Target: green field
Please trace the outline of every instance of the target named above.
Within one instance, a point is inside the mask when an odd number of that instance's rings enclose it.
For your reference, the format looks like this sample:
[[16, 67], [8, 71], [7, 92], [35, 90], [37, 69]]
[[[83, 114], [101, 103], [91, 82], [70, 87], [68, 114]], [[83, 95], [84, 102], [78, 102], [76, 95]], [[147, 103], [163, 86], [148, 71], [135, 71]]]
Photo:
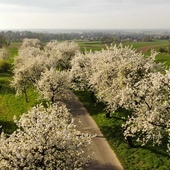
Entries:
[[[120, 109], [119, 113], [115, 113], [114, 117], [110, 119], [105, 119], [105, 112], [103, 111], [104, 105], [100, 103], [95, 105], [90, 102], [90, 97], [88, 92], [85, 91], [81, 92], [76, 92], [77, 97], [78, 96], [94, 119], [107, 139], [110, 145], [116, 153], [122, 164], [125, 170], [167, 170], [170, 166], [170, 157], [162, 147], [156, 147], [149, 146], [141, 147], [136, 144], [136, 148], [129, 148], [122, 134], [121, 126], [122, 122], [121, 116], [124, 115], [124, 111]], [[25, 102], [24, 96], [19, 97], [15, 98], [15, 93], [13, 89], [9, 88], [9, 82], [11, 78], [12, 74], [10, 71], [6, 73], [0, 73], [0, 84], [2, 87], [0, 91], [0, 124], [5, 131], [5, 132], [10, 133], [16, 128], [15, 124], [13, 122], [13, 116], [17, 114], [17, 117], [28, 110], [31, 107], [38, 103], [37, 99], [38, 95], [30, 88], [28, 92], [28, 96], [29, 102]], [[166, 47], [169, 41], [156, 41], [154, 42], [132, 42], [124, 43], [124, 45], [131, 45], [138, 50], [145, 49], [145, 54], [149, 54], [152, 47], [156, 50], [159, 50], [160, 47]], [[78, 42], [82, 51], [92, 49], [92, 51], [101, 50], [101, 48], [105, 48], [105, 45], [98, 42]], [[20, 47], [21, 43], [13, 43], [9, 46], [10, 60], [11, 64], [13, 62], [13, 58], [17, 55], [18, 47]], [[160, 53], [157, 57], [157, 61], [166, 62], [167, 65], [170, 65], [170, 54]]]
[[[140, 51], [147, 55], [150, 55], [150, 51], [153, 49], [158, 52], [159, 52], [157, 56], [156, 57], [157, 62], [165, 62], [166, 64], [166, 65], [170, 66], [170, 54], [164, 53], [160, 53], [159, 50], [161, 48], [167, 48], [168, 45], [170, 45], [170, 42], [167, 40], [154, 40], [156, 41], [148, 42], [123, 42], [123, 45], [127, 46], [131, 46], [139, 52]], [[106, 45], [105, 44], [101, 44], [101, 42], [96, 42], [98, 41], [92, 42], [94, 41], [87, 42], [83, 42], [79, 41], [81, 42], [76, 42], [79, 44], [81, 51], [85, 51], [85, 48], [88, 52], [89, 50], [96, 51], [103, 49], [101, 48], [105, 49]], [[118, 42], [117, 45], [119, 44]]]
[[93, 41], [88, 42], [87, 40], [87, 42], [85, 41], [86, 42], [81, 41], [76, 42], [79, 44], [81, 52], [82, 51], [87, 51], [85, 50], [90, 51], [90, 50], [94, 51], [98, 51], [102, 49], [103, 48], [105, 48], [105, 45], [100, 43], [101, 42]]

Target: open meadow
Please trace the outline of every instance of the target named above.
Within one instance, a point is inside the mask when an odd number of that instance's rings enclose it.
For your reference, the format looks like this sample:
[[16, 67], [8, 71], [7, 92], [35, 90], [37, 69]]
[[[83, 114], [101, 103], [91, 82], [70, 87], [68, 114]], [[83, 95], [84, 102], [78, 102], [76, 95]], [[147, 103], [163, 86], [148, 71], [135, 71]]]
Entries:
[[[121, 125], [123, 120], [121, 119], [125, 114], [123, 109], [118, 110], [119, 113], [116, 113], [109, 118], [109, 119], [105, 117], [104, 104], [100, 103], [94, 104], [90, 101], [90, 93], [86, 91], [75, 91], [75, 93], [79, 98], [98, 125], [112, 148], [115, 152], [125, 170], [167, 170], [170, 166], [170, 155], [166, 151], [164, 145], [153, 147], [152, 145], [140, 146], [134, 141], [135, 146], [134, 148], [130, 148], [124, 138], [122, 132]], [[23, 113], [27, 112], [30, 108], [38, 103], [37, 99], [39, 95], [30, 88], [28, 91], [28, 96], [29, 102], [26, 102], [24, 96], [15, 97], [15, 91], [9, 87], [9, 82], [11, 79], [12, 74], [13, 60], [17, 53], [21, 43], [12, 43], [9, 47], [10, 60], [11, 68], [8, 72], [4, 73], [0, 73], [0, 83], [1, 87], [0, 92], [0, 124], [6, 133], [11, 133], [17, 128], [13, 122], [13, 116], [15, 115], [18, 117]], [[126, 42], [122, 45], [132, 45], [138, 51], [140, 51], [147, 55], [151, 54], [150, 53], [152, 48], [160, 53], [156, 56], [156, 62], [165, 62], [167, 66], [170, 66], [170, 53], [160, 52], [160, 48], [168, 48], [170, 45], [169, 41], [156, 40], [152, 42]], [[80, 47], [81, 51], [90, 50], [94, 51], [96, 50], [100, 50], [106, 46], [98, 42], [78, 42]]]

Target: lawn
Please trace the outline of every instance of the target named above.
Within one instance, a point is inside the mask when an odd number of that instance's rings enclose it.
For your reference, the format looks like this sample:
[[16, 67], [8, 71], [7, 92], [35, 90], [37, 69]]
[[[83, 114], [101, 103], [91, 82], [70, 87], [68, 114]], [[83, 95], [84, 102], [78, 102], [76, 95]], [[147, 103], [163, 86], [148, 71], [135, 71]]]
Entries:
[[28, 111], [31, 107], [36, 105], [38, 101], [37, 100], [38, 94], [35, 92], [31, 89], [28, 90], [28, 94], [29, 102], [25, 102], [25, 100], [24, 96], [16, 97], [15, 95], [15, 91], [9, 87], [9, 82], [11, 77], [11, 73], [10, 72], [8, 73], [0, 73], [0, 82], [1, 86], [0, 97], [0, 125], [2, 125], [2, 129], [6, 130], [4, 131], [8, 133], [14, 132], [12, 131], [15, 130], [16, 127], [13, 121], [13, 118], [15, 114], [19, 119], [19, 115]]

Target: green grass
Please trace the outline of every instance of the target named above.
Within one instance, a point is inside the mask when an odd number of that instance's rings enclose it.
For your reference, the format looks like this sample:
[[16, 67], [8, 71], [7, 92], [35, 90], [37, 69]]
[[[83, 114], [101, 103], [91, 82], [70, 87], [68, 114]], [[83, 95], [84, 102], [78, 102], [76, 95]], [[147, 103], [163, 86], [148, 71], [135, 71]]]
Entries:
[[3, 128], [5, 132], [10, 133], [14, 131], [16, 127], [13, 121], [13, 116], [16, 115], [19, 119], [19, 116], [23, 113], [27, 112], [30, 108], [34, 106], [38, 103], [37, 98], [38, 98], [38, 94], [36, 93], [31, 89], [28, 90], [28, 96], [29, 102], [26, 102], [24, 96], [16, 97], [15, 95], [15, 91], [9, 87], [9, 81], [11, 77], [11, 73], [0, 73], [0, 83], [1, 87], [0, 94], [0, 123], [2, 126], [2, 130]]
[[85, 41], [81, 42], [83, 41], [79, 41], [77, 42], [80, 47], [80, 49], [83, 53], [86, 49], [88, 51], [92, 50], [93, 51], [97, 51], [102, 50], [100, 49], [107, 47], [105, 45], [100, 43], [101, 42], [95, 41], [86, 41], [88, 42]]
[[[166, 47], [169, 43], [169, 41], [165, 40], [154, 40], [156, 41], [148, 42], [123, 42], [122, 44], [126, 46], [132, 46], [136, 49], [140, 49], [142, 47], [155, 46], [154, 49], [161, 47]], [[105, 48], [105, 44], [100, 43], [102, 42], [96, 41], [80, 41], [76, 42], [79, 44], [81, 50], [84, 51], [84, 47], [85, 49], [86, 47], [87, 51], [91, 49], [93, 51], [98, 50], [102, 50], [100, 49]], [[121, 43], [116, 43], [119, 44]]]
[[99, 127], [109, 143], [111, 147], [115, 152], [122, 164], [125, 170], [165, 170], [169, 169], [170, 165], [170, 157], [163, 148], [165, 148], [165, 146], [161, 147], [157, 147], [149, 146], [142, 147], [133, 141], [136, 147], [134, 148], [130, 148], [123, 137], [121, 125], [123, 121], [121, 117], [126, 115], [125, 111], [124, 110], [120, 110], [116, 113], [109, 119], [105, 117], [104, 105], [102, 103], [94, 104], [90, 101], [90, 94], [86, 91], [76, 91], [75, 93], [79, 98], [93, 118]]
[[156, 57], [156, 61], [164, 63], [168, 66], [170, 66], [170, 54], [163, 53], [159, 53]]

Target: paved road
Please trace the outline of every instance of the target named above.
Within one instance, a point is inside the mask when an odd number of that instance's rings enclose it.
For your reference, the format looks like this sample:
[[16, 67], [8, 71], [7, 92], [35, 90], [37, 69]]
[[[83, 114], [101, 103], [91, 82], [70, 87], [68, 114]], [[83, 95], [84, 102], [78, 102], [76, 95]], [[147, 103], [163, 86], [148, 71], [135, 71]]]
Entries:
[[70, 112], [74, 115], [75, 119], [75, 123], [78, 124], [79, 120], [83, 123], [82, 124], [79, 130], [82, 132], [86, 132], [90, 134], [96, 134], [96, 137], [93, 138], [91, 148], [91, 152], [92, 150], [94, 151], [94, 155], [90, 164], [85, 170], [123, 170], [123, 168], [120, 163], [112, 149], [110, 147], [106, 140], [94, 121], [88, 113], [87, 111], [82, 104], [74, 94], [73, 93], [73, 98], [69, 101], [66, 102], [67, 106], [70, 110]]

